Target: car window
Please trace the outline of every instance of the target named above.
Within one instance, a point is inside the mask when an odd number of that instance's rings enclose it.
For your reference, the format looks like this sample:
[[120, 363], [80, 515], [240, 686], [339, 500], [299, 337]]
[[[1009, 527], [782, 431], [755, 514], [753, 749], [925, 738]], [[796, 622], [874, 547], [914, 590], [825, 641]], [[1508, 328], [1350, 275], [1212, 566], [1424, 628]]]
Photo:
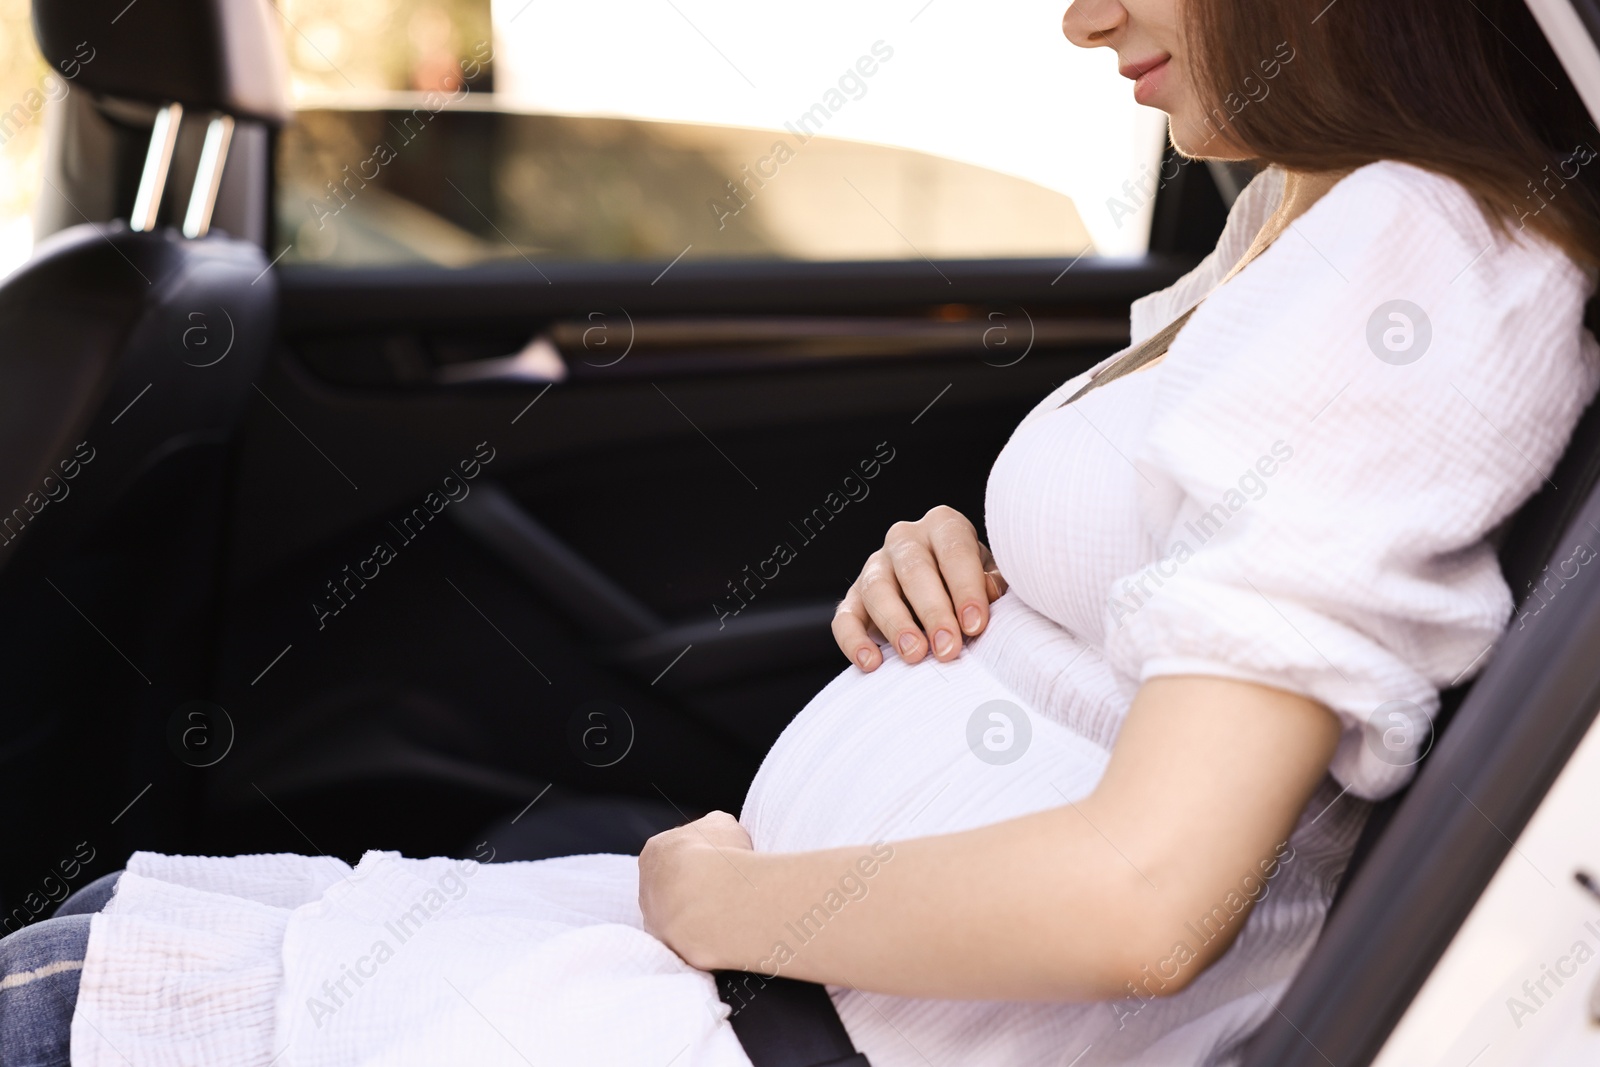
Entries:
[[44, 108], [69, 90], [67, 79], [52, 73], [42, 60], [32, 36], [30, 0], [0, 0], [0, 277], [10, 272], [27, 260], [33, 243], [32, 209], [41, 185], [42, 132]]
[[820, 0], [800, 8], [709, 0], [588, 0], [583, 5], [527, 0], [486, 3], [433, 0], [282, 0], [298, 117], [279, 142], [275, 206], [283, 262], [355, 265], [756, 258], [819, 260], [1131, 255], [1145, 250], [1164, 125], [1160, 114], [1135, 106], [1111, 55], [1073, 49], [1060, 34], [1062, 0], [1018, 0], [981, 7], [942, 0], [865, 4]]

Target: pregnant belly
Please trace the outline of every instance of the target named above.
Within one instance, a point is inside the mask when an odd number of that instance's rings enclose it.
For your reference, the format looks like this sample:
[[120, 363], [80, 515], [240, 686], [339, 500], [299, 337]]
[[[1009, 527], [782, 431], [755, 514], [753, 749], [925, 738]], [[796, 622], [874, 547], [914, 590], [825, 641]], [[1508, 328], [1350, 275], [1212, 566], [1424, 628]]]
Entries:
[[1126, 702], [1122, 687], [1096, 652], [1010, 595], [995, 603], [990, 628], [953, 662], [908, 664], [892, 655], [871, 675], [848, 667], [815, 697], [785, 730], [768, 754], [752, 784], [741, 818], [760, 851], [792, 851], [894, 840], [966, 829], [1079, 800], [1098, 782]]

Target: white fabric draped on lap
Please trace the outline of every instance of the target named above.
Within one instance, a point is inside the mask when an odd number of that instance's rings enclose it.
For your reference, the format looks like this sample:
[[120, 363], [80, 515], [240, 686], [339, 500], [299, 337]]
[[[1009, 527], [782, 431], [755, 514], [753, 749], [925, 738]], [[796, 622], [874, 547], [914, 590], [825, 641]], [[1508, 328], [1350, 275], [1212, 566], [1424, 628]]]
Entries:
[[219, 1067], [394, 1065], [661, 1064], [746, 1065], [710, 976], [692, 968], [640, 927], [634, 857], [595, 855], [537, 863], [489, 864], [447, 859], [407, 860], [393, 853], [371, 852], [353, 869], [335, 859], [280, 855], [211, 859], [135, 855], [93, 937], [96, 966], [86, 974], [73, 1034], [74, 1062]]

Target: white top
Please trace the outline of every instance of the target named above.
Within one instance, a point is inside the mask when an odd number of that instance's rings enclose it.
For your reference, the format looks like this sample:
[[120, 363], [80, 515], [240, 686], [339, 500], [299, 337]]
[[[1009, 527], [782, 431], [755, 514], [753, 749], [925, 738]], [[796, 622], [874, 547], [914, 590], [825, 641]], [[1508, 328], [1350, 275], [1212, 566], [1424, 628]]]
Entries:
[[[1020, 424], [990, 474], [986, 526], [1010, 592], [994, 605], [991, 627], [950, 664], [887, 662], [870, 676], [847, 668], [806, 707], [775, 744], [754, 781], [741, 817], [761, 850], [797, 850], [902, 839], [986, 824], [1082, 798], [1095, 786], [1138, 682], [1153, 675], [1201, 673], [1254, 680], [1311, 695], [1335, 710], [1347, 726], [1329, 778], [1311, 801], [1237, 942], [1179, 995], [1082, 1004], [929, 1001], [831, 990], [851, 1036], [875, 1066], [1228, 1064], [1305, 958], [1372, 799], [1403, 785], [1439, 689], [1474, 673], [1509, 616], [1512, 601], [1485, 537], [1542, 483], [1600, 379], [1600, 354], [1580, 323], [1591, 280], [1548, 244], [1495, 236], [1459, 185], [1412, 167], [1385, 161], [1349, 175], [1195, 313], [1162, 361], [1057, 408], [1083, 380], [1068, 381]], [[335, 860], [280, 856], [201, 860], [139, 854], [92, 931], [73, 1034], [74, 1063], [307, 1065], [596, 1063], [647, 1066], [745, 1065], [712, 983], [640, 930], [632, 857], [587, 857], [481, 867], [370, 852], [353, 872]], [[1281, 174], [1268, 170], [1241, 195], [1215, 253], [1177, 284], [1134, 304], [1132, 335], [1143, 339], [1215, 287], [1281, 197]], [[793, 954], [871, 886], [871, 877], [841, 870], [840, 890], [791, 926]]]

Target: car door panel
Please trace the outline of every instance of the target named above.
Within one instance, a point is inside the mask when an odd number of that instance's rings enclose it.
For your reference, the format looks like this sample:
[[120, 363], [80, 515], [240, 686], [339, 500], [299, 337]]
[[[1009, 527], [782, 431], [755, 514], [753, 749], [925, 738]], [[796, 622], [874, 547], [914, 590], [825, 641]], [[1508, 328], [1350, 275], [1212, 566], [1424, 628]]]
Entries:
[[[259, 789], [296, 809], [318, 840], [371, 843], [361, 814], [332, 815], [326, 798], [357, 783], [428, 842], [462, 828], [431, 819], [431, 810], [487, 810], [551, 782], [574, 788], [666, 796], [684, 808], [737, 807], [759, 757], [808, 697], [846, 666], [827, 630], [833, 604], [891, 523], [947, 502], [981, 525], [986, 470], [1018, 420], [1044, 393], [1125, 343], [1127, 302], [1177, 275], [1182, 259], [1123, 264], [1067, 263], [681, 264], [670, 273], [622, 268], [421, 270], [353, 271], [299, 268], [282, 272], [283, 344], [262, 380], [241, 441], [219, 699], [257, 739], [250, 756], [219, 765], [210, 785], [217, 812], [255, 811], [250, 827], [225, 814], [229, 835], [256, 835], [261, 847], [294, 847], [288, 822], [261, 808]], [[439, 369], [498, 359], [543, 335], [567, 372], [560, 382], [495, 377], [441, 384]], [[608, 765], [570, 734], [597, 701], [632, 746]]]

